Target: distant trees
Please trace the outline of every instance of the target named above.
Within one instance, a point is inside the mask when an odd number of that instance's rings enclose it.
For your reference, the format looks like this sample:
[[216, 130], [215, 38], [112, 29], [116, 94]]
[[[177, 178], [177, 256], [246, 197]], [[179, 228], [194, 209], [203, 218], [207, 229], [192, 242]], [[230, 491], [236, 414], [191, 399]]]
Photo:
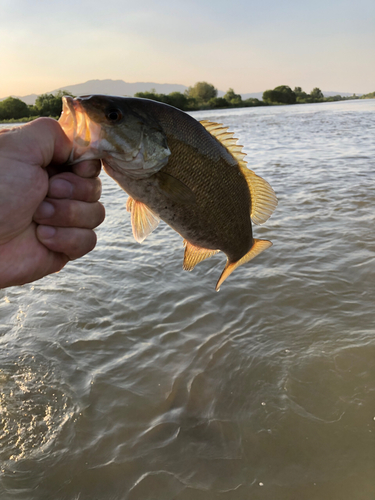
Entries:
[[62, 97], [66, 95], [74, 97], [70, 92], [64, 90], [60, 90], [53, 94], [49, 93], [39, 95], [36, 99], [33, 111], [39, 116], [52, 116], [56, 117], [61, 115], [62, 109]]
[[375, 92], [373, 92], [371, 93], [365, 94], [360, 97], [363, 99], [375, 98]]
[[167, 95], [168, 99], [167, 105], [168, 104], [169, 104], [177, 108], [182, 109], [188, 109], [189, 107], [189, 101], [188, 97], [180, 92], [175, 91]]
[[189, 98], [195, 99], [199, 104], [203, 104], [207, 103], [212, 99], [216, 98], [218, 93], [217, 89], [211, 84], [203, 81], [204, 82], [198, 82], [193, 86], [188, 88], [185, 95]]
[[321, 90], [317, 87], [312, 90], [310, 94], [307, 94], [307, 93], [303, 91], [301, 87], [295, 87], [294, 91], [296, 95], [297, 99], [296, 103], [307, 103], [322, 102], [326, 100]]
[[206, 106], [208, 108], [215, 109], [226, 108], [230, 107], [230, 106], [227, 100], [223, 97], [214, 97], [209, 100]]
[[40, 116], [53, 117], [57, 117], [61, 114], [62, 108], [62, 96], [67, 95], [74, 97], [69, 91], [60, 90], [55, 94], [43, 94], [38, 96], [34, 105], [28, 105], [18, 98], [10, 97], [0, 102], [0, 121], [17, 120], [29, 118], [32, 119]]
[[[241, 94], [236, 94], [233, 88], [229, 88], [224, 97], [218, 97], [218, 91], [212, 84], [202, 81], [188, 88], [185, 93], [175, 92], [168, 94], [157, 94], [154, 88], [147, 92], [136, 93], [134, 97], [141, 97], [165, 103], [185, 111], [191, 111], [201, 109], [214, 109], [240, 107], [249, 107], [279, 104], [307, 103], [336, 101], [359, 98], [355, 95], [348, 97], [337, 96], [325, 97], [320, 89], [316, 87], [308, 94], [299, 87], [295, 87], [293, 91], [289, 86], [283, 85], [277, 87], [272, 90], [266, 90], [263, 94], [263, 101], [253, 98], [243, 100]], [[18, 98], [10, 97], [0, 102], [0, 121], [15, 120], [26, 120], [41, 116], [47, 116], [58, 117], [62, 110], [62, 99], [64, 95], [74, 96], [66, 90], [60, 90], [54, 94], [50, 93], [42, 94], [36, 98], [35, 105], [29, 106]], [[361, 96], [361, 98], [375, 98], [375, 92]]]
[[17, 98], [12, 97], [8, 97], [8, 98], [0, 102], [0, 120], [20, 119], [21, 118], [30, 116], [30, 110], [26, 103], [21, 100]]
[[296, 101], [297, 103], [301, 103], [308, 102], [309, 97], [307, 93], [303, 91], [301, 87], [295, 87], [294, 90], [294, 92], [296, 96]]
[[168, 94], [157, 94], [154, 88], [148, 92], [139, 92], [135, 94], [135, 97], [145, 98], [154, 100], [168, 104], [185, 111], [189, 111], [201, 109], [216, 109], [234, 107], [239, 107], [260, 106], [265, 104], [254, 98], [243, 100], [240, 94], [236, 94], [231, 87], [223, 97], [217, 97], [218, 91], [212, 84], [205, 82], [198, 82], [183, 94], [179, 92], [175, 92]]
[[292, 91], [290, 87], [285, 85], [281, 85], [272, 90], [268, 90], [263, 93], [263, 100], [271, 104], [296, 104], [296, 95], [294, 91]]
[[233, 89], [231, 88], [229, 88], [229, 89], [224, 96], [224, 99], [232, 106], [238, 106], [242, 104], [242, 99], [241, 95], [235, 93]]
[[310, 93], [310, 95], [314, 102], [318, 102], [323, 100], [324, 98], [324, 96], [322, 92], [319, 88], [314, 88]]
[[136, 97], [149, 99], [165, 103], [180, 109], [185, 110], [193, 109], [192, 103], [190, 99], [184, 94], [180, 92], [173, 92], [169, 94], [160, 94], [156, 93], [155, 89], [151, 89], [151, 91], [139, 92], [134, 95]]

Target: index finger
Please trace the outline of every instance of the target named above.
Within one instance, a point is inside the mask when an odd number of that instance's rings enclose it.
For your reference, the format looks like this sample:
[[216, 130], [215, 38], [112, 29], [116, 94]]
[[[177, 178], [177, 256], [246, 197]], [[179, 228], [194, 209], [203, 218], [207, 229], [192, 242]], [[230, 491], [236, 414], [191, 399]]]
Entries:
[[0, 135], [2, 153], [10, 160], [20, 161], [30, 165], [34, 165], [46, 167], [52, 162], [59, 164], [65, 163], [68, 159], [72, 146], [70, 141], [61, 128], [57, 121], [51, 118], [40, 118], [24, 125], [8, 129]]

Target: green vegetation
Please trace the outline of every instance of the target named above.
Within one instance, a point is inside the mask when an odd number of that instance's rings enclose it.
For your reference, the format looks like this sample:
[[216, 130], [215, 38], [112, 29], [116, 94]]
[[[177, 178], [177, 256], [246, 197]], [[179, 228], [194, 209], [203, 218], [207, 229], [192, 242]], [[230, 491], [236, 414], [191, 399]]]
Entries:
[[199, 106], [203, 106], [211, 100], [217, 98], [218, 91], [213, 85], [206, 82], [198, 82], [187, 90], [186, 95], [190, 98], [195, 100]]
[[[218, 97], [218, 91], [212, 84], [205, 82], [198, 82], [193, 86], [188, 88], [185, 93], [175, 92], [168, 94], [157, 94], [154, 88], [147, 92], [136, 93], [134, 97], [141, 97], [165, 103], [185, 111], [248, 107], [260, 106], [311, 103], [337, 101], [360, 98], [355, 95], [348, 97], [337, 96], [325, 97], [320, 89], [316, 87], [308, 94], [299, 87], [292, 89], [285, 84], [264, 92], [262, 101], [255, 98], [244, 99], [231, 88], [226, 93], [223, 97]], [[61, 114], [62, 108], [62, 99], [64, 95], [74, 96], [67, 91], [61, 90], [54, 94], [41, 94], [36, 100], [35, 105], [28, 105], [18, 98], [10, 97], [0, 102], [0, 122], [6, 123], [23, 122], [29, 121], [41, 116], [45, 116], [57, 118]], [[361, 96], [361, 98], [375, 98], [375, 92]]]
[[24, 117], [30, 117], [30, 110], [28, 106], [21, 100], [17, 98], [9, 97], [8, 98], [0, 102], [0, 120], [20, 119]]
[[360, 97], [362, 99], [364, 99], [375, 98], [375, 92], [373, 92], [371, 93], [365, 94]]
[[[320, 89], [316, 87], [308, 94], [303, 91], [301, 87], [295, 87], [293, 92], [290, 87], [283, 85], [272, 90], [268, 90], [263, 93], [263, 101], [269, 105], [290, 104], [295, 104], [313, 103], [337, 101], [357, 99], [360, 98], [354, 94], [352, 96], [344, 97], [340, 95], [325, 97]], [[375, 93], [367, 94], [368, 97], [375, 97]], [[365, 96], [361, 97], [365, 99]]]
[[171, 105], [180, 109], [185, 110], [192, 109], [193, 105], [190, 99], [186, 95], [179, 92], [173, 92], [167, 95], [165, 94], [157, 94], [154, 88], [150, 90], [152, 91], [146, 92], [140, 92], [135, 94], [135, 97], [139, 97], [153, 100], [167, 104]]
[[190, 111], [204, 109], [217, 109], [235, 107], [242, 107], [267, 105], [257, 99], [252, 99], [242, 100], [241, 95], [235, 93], [233, 89], [229, 89], [227, 93], [222, 97], [217, 97], [218, 90], [213, 85], [206, 82], [198, 82], [193, 86], [188, 88], [185, 93], [175, 92], [168, 94], [157, 94], [153, 88], [150, 92], [137, 92], [134, 97], [146, 98], [169, 104], [185, 111]]
[[41, 94], [36, 100], [35, 105], [28, 105], [18, 98], [10, 97], [0, 102], [0, 121], [4, 123], [24, 122], [29, 121], [42, 116], [45, 117], [59, 117], [62, 110], [62, 98], [65, 94], [74, 97], [70, 92], [61, 90], [54, 94]]
[[69, 96], [74, 97], [69, 91], [59, 90], [55, 95], [51, 94], [42, 94], [38, 96], [33, 107], [33, 111], [39, 116], [48, 117], [60, 116], [62, 109], [62, 97], [66, 95]]
[[263, 94], [263, 101], [269, 104], [296, 104], [296, 93], [289, 88], [291, 87], [284, 85], [281, 86], [279, 86], [272, 90], [266, 90]]

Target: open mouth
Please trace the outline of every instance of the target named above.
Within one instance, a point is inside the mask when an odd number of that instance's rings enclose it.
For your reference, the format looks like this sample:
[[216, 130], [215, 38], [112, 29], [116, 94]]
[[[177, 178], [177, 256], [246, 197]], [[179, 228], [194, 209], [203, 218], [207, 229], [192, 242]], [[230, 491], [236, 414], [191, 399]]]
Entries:
[[61, 116], [58, 121], [65, 133], [72, 142], [73, 146], [69, 161], [71, 163], [88, 159], [100, 158], [98, 147], [99, 143], [101, 127], [90, 119], [86, 113], [79, 99], [75, 99], [65, 95], [62, 99], [63, 103], [63, 108]]

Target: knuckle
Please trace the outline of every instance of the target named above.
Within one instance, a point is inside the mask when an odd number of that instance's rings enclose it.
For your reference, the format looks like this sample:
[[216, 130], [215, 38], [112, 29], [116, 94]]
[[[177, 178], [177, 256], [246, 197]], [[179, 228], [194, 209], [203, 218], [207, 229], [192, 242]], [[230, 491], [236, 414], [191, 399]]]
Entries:
[[72, 226], [76, 226], [79, 221], [80, 217], [79, 216], [79, 205], [76, 200], [70, 200], [64, 205], [66, 205], [64, 211], [64, 219], [66, 219], [67, 223], [67, 225]]

